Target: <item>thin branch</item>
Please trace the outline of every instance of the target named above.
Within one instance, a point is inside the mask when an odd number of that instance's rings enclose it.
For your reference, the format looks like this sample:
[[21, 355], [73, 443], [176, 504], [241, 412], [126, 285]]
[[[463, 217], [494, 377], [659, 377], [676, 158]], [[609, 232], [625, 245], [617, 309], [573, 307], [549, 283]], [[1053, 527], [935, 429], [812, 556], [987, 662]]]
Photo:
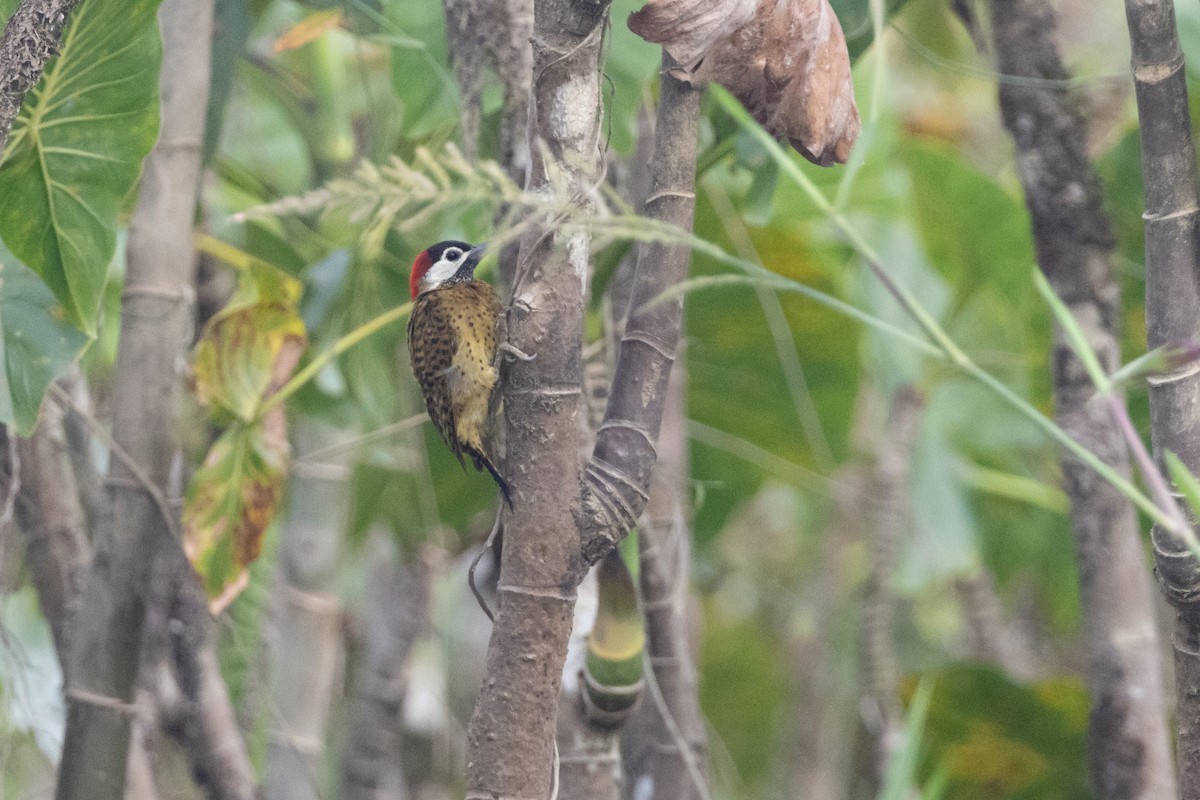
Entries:
[[[1200, 284], [1195, 267], [1200, 259], [1200, 231], [1196, 228], [1200, 209], [1196, 180], [1196, 153], [1191, 129], [1185, 64], [1176, 27], [1174, 3], [1170, 0], [1125, 0], [1131, 46], [1133, 75], [1141, 128], [1142, 172], [1145, 187], [1146, 291], [1145, 315], [1148, 348], [1200, 340]], [[1178, 612], [1172, 643], [1175, 655], [1178, 786], [1182, 800], [1200, 799], [1200, 605], [1200, 560], [1162, 523], [1151, 531], [1160, 588]], [[1189, 365], [1148, 379], [1153, 442], [1160, 460], [1164, 451], [1174, 452], [1194, 476], [1200, 469], [1200, 371]]]
[[[667, 386], [682, 327], [682, 299], [653, 303], [663, 292], [686, 278], [691, 254], [685, 246], [660, 242], [639, 244], [637, 267], [605, 417], [599, 428], [593, 454], [584, 472], [582, 547], [585, 563], [594, 563], [632, 528], [647, 502], [651, 476], [657, 457], [655, 443], [661, 425]], [[670, 75], [671, 60], [664, 54], [660, 99], [656, 124], [652, 183], [644, 214], [652, 220], [683, 231], [691, 230], [695, 199], [695, 175], [699, 109], [702, 90]]]

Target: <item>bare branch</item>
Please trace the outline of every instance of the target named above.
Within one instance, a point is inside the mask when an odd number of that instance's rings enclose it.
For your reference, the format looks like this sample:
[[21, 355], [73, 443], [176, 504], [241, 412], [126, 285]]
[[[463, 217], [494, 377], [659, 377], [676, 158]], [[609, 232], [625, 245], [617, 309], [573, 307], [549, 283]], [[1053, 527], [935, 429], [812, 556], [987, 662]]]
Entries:
[[[652, 470], [658, 457], [655, 445], [662, 419], [667, 384], [675, 358], [682, 322], [682, 299], [678, 298], [646, 306], [666, 289], [686, 278], [690, 256], [688, 247], [655, 242], [639, 246], [637, 270], [605, 418], [597, 433], [596, 444], [584, 474], [584, 501], [581, 531], [583, 556], [587, 564], [596, 563], [606, 551], [628, 533], [646, 505]], [[692, 224], [699, 103], [702, 91], [669, 75], [670, 61], [665, 59], [655, 138], [654, 175], [644, 214], [652, 219], [690, 231]]]
[[695, 633], [691, 624], [697, 610], [691, 587], [692, 527], [686, 493], [690, 469], [686, 430], [685, 373], [678, 368], [668, 386], [663, 425], [659, 441], [661, 458], [638, 533], [640, 590], [647, 637], [647, 653], [653, 684], [623, 739], [630, 785], [647, 784], [654, 787], [653, 797], [680, 800], [712, 797], [709, 787], [707, 730], [699, 704]]
[[896, 598], [892, 583], [900, 558], [904, 535], [911, 519], [909, 471], [920, 428], [924, 397], [914, 388], [906, 385], [898, 388], [892, 396], [886, 426], [879, 441], [866, 502], [871, 506], [870, 539], [870, 565], [862, 600], [862, 631], [863, 709], [873, 712], [865, 720], [873, 741], [877, 777], [882, 786], [892, 759], [904, 747], [905, 722], [900, 700], [900, 676], [894, 644], [894, 609]]

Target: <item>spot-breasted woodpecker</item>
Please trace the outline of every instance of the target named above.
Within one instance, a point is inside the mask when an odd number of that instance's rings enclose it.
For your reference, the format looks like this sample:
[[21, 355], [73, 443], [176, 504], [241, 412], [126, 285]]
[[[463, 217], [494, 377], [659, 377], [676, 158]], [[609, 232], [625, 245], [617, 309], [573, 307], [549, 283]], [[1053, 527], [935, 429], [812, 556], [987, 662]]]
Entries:
[[422, 251], [415, 259], [410, 279], [410, 288], [414, 303], [408, 326], [408, 343], [412, 368], [421, 388], [431, 420], [456, 457], [464, 464], [464, 454], [469, 455], [477, 471], [487, 469], [498, 485], [507, 503], [512, 505], [507, 484], [493, 462], [488, 431], [490, 400], [498, 378], [495, 362], [497, 353], [497, 325], [502, 307], [494, 287], [473, 277], [485, 246], [475, 246], [459, 241], [443, 241]]

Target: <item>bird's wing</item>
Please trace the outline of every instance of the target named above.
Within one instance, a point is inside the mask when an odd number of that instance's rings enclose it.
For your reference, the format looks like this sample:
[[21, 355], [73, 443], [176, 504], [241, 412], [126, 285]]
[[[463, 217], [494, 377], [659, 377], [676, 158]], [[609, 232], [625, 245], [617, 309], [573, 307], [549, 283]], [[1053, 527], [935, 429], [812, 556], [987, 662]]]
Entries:
[[462, 463], [463, 455], [454, 434], [456, 423], [451, 388], [451, 383], [457, 370], [454, 364], [454, 355], [458, 348], [458, 335], [445, 308], [434, 293], [428, 293], [419, 297], [415, 303], [408, 325], [408, 339], [411, 364], [420, 384], [430, 418], [443, 439]]

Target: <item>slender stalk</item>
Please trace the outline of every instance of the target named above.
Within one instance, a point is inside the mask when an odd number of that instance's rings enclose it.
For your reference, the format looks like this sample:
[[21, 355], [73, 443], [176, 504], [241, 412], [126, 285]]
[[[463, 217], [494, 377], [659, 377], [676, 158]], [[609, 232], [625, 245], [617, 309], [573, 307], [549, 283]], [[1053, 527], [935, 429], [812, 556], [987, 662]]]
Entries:
[[637, 267], [608, 403], [584, 477], [582, 546], [585, 563], [594, 563], [632, 528], [647, 502], [651, 476], [657, 459], [656, 442], [661, 424], [668, 382], [682, 328], [682, 299], [655, 302], [660, 295], [686, 278], [691, 254], [677, 239], [691, 231], [695, 200], [696, 149], [701, 90], [672, 77], [669, 57], [664, 56], [659, 107], [657, 114], [652, 184], [644, 212], [652, 227], [674, 232], [675, 240], [645, 241], [639, 245]]
[[[1200, 340], [1200, 284], [1195, 267], [1200, 260], [1200, 236], [1197, 227], [1200, 205], [1196, 181], [1196, 155], [1190, 121], [1185, 65], [1176, 27], [1174, 3], [1170, 0], [1125, 0], [1131, 46], [1133, 74], [1141, 129], [1142, 173], [1145, 187], [1146, 295], [1146, 329], [1149, 348]], [[1195, 601], [1195, 587], [1200, 584], [1200, 560], [1161, 524], [1151, 531], [1160, 588], [1178, 612], [1173, 636], [1176, 688], [1176, 746], [1180, 797], [1186, 800], [1200, 799], [1200, 610]], [[1148, 381], [1153, 444], [1161, 462], [1163, 451], [1173, 451], [1193, 475], [1200, 473], [1200, 371], [1191, 365], [1152, 376]]]
[[[1181, 538], [1187, 534], [1178, 528], [1172, 518], [1129, 481], [1072, 438], [1055, 423], [977, 364], [954, 343], [947, 333], [908, 290], [894, 281], [882, 266], [876, 252], [846, 218], [832, 206], [820, 190], [774, 140], [753, 121], [732, 96], [716, 86], [713, 91], [719, 103], [753, 135], [781, 165], [782, 170], [802, 188], [814, 203], [847, 238], [852, 247], [865, 259], [872, 271], [910, 317], [935, 344], [938, 352], [927, 351], [932, 355], [948, 360], [965, 373], [985, 385], [1116, 488], [1169, 533]], [[703, 251], [728, 263], [734, 258], [711, 244]], [[866, 316], [860, 312], [855, 316]]]
[[117, 800], [123, 795], [135, 678], [138, 666], [152, 556], [160, 546], [180, 547], [171, 537], [171, 522], [136, 476], [145, 475], [159, 494], [168, 484], [177, 444], [173, 419], [178, 381], [177, 363], [190, 338], [193, 311], [186, 299], [192, 294], [195, 256], [191, 241], [210, 68], [212, 0], [166, 0], [160, 12], [164, 41], [161, 136], [147, 160], [138, 206], [131, 222], [120, 343], [115, 371], [113, 439], [135, 462], [134, 469], [113, 456], [107, 480], [113, 509], [96, 533], [96, 553], [81, 602], [72, 649], [66, 732], [57, 790], [58, 800]]
[[659, 439], [660, 463], [650, 490], [650, 499], [638, 531], [641, 600], [647, 635], [645, 667], [648, 695], [626, 732], [625, 753], [630, 785], [654, 787], [646, 800], [709, 800], [712, 796], [709, 777], [707, 732], [698, 697], [698, 673], [694, 659], [695, 647], [690, 631], [696, 602], [691, 588], [692, 527], [687, 500], [686, 480], [691, 470], [686, 436], [685, 374], [680, 364], [668, 387], [665, 414]]
[[394, 323], [407, 318], [412, 308], [413, 303], [409, 302], [385, 311], [339, 338], [330, 348], [315, 356], [311, 361], [298, 371], [280, 389], [265, 400], [258, 411], [261, 417], [300, 390], [306, 383], [314, 377], [329, 363], [353, 347]]
[[874, 747], [876, 777], [881, 785], [898, 754], [914, 743], [906, 741], [903, 709], [900, 700], [900, 675], [894, 635], [894, 609], [896, 601], [893, 579], [901, 558], [903, 538], [911, 519], [909, 472], [924, 407], [924, 397], [912, 386], [904, 385], [897, 388], [891, 399], [887, 422], [879, 442], [870, 481], [870, 564], [862, 599], [862, 703], [873, 712], [866, 719]]

